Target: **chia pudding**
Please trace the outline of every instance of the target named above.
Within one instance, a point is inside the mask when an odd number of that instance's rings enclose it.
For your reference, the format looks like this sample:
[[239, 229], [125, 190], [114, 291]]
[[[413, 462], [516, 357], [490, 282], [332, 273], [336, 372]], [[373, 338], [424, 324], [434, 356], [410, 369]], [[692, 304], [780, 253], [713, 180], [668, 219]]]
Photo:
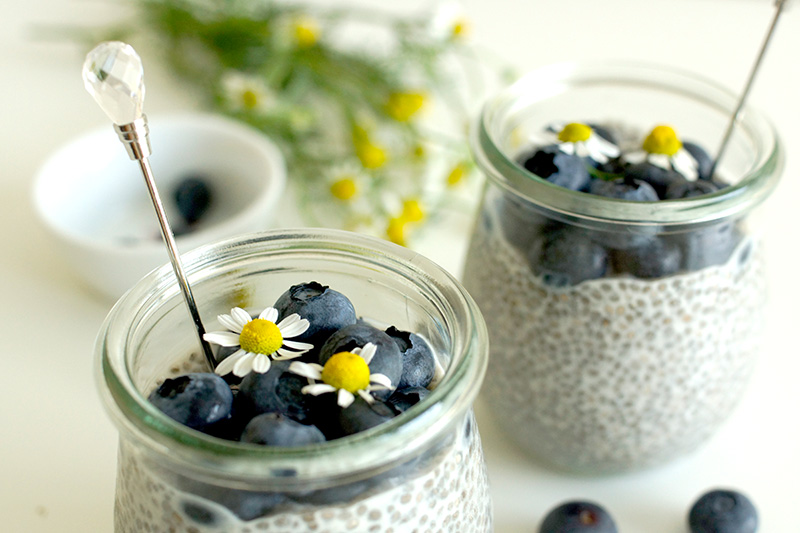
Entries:
[[555, 287], [533, 272], [528, 258], [504, 238], [492, 213], [484, 212], [483, 222], [477, 225], [468, 253], [463, 281], [483, 312], [490, 332], [490, 368], [481, 393], [494, 412], [504, 413], [496, 419], [518, 445], [536, 457], [561, 469], [602, 474], [656, 465], [696, 448], [724, 421], [742, 396], [757, 355], [765, 293], [761, 248], [755, 238], [742, 239], [726, 263], [655, 279], [638, 279], [627, 274], [589, 280], [567, 287]]

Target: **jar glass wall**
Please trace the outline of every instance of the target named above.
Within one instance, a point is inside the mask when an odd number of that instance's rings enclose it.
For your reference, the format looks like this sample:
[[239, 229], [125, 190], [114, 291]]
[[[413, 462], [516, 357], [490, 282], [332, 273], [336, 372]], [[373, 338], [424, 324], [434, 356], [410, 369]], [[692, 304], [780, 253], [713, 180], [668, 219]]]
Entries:
[[419, 334], [431, 344], [444, 373], [429, 397], [387, 422], [357, 434], [315, 445], [292, 447], [260, 446], [222, 440], [184, 427], [157, 410], [147, 400], [148, 393], [165, 377], [202, 369], [203, 361], [189, 316], [169, 266], [153, 272], [123, 297], [111, 311], [98, 337], [97, 349], [100, 389], [108, 410], [121, 432], [115, 516], [116, 531], [246, 531], [259, 530], [294, 532], [325, 530], [400, 531], [424, 526], [432, 531], [491, 531], [491, 509], [484, 461], [471, 406], [484, 375], [488, 351], [485, 325], [472, 299], [450, 275], [420, 255], [383, 241], [338, 231], [312, 230], [255, 234], [201, 248], [184, 255], [185, 267], [205, 325], [235, 306], [256, 312], [271, 304], [292, 285], [315, 280], [348, 296], [361, 318]]
[[782, 152], [772, 126], [753, 109], [745, 108], [715, 175], [727, 182], [721, 190], [700, 196], [668, 200], [639, 202], [605, 197], [560, 187], [524, 169], [523, 161], [534, 148], [530, 142], [556, 123], [581, 122], [612, 130], [622, 148], [636, 150], [649, 130], [665, 123], [710, 152], [716, 150], [737, 101], [735, 95], [696, 75], [647, 65], [601, 64], [557, 65], [531, 73], [487, 103], [475, 130], [472, 153], [488, 181], [465, 263], [463, 281], [486, 317], [491, 339], [491, 371], [484, 385], [484, 396], [506, 432], [531, 455], [558, 468], [584, 473], [611, 473], [657, 465], [698, 447], [726, 419], [743, 393], [758, 351], [765, 294], [762, 249], [755, 209], [774, 189], [782, 164]]

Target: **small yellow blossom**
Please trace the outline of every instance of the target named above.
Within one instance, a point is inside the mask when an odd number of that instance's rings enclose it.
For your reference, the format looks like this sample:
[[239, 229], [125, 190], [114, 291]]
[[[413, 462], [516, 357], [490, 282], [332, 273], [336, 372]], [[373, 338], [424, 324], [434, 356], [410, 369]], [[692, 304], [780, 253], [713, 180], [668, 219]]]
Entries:
[[469, 167], [467, 163], [463, 162], [460, 162], [453, 167], [449, 173], [446, 179], [446, 183], [448, 187], [454, 187], [461, 183], [469, 171]]
[[364, 168], [369, 169], [376, 169], [380, 168], [385, 164], [388, 157], [385, 149], [373, 142], [368, 133], [362, 126], [354, 125], [352, 134], [355, 153]]
[[319, 27], [315, 20], [314, 20], [309, 17], [300, 17], [293, 21], [292, 28], [292, 33], [294, 41], [297, 47], [303, 49], [309, 48], [315, 45], [319, 39]]
[[389, 219], [386, 229], [386, 235], [389, 241], [398, 244], [402, 246], [406, 246], [406, 228], [408, 221], [402, 216], [397, 216]]
[[427, 98], [425, 94], [418, 92], [393, 92], [388, 98], [385, 107], [386, 113], [392, 118], [400, 122], [407, 122], [422, 109], [426, 102]]
[[401, 217], [410, 222], [419, 222], [425, 219], [425, 213], [419, 200], [415, 199], [408, 199], [403, 202], [403, 205]]
[[344, 176], [334, 181], [330, 186], [330, 191], [332, 195], [335, 198], [342, 201], [348, 201], [354, 198], [358, 193], [358, 187], [353, 176]]

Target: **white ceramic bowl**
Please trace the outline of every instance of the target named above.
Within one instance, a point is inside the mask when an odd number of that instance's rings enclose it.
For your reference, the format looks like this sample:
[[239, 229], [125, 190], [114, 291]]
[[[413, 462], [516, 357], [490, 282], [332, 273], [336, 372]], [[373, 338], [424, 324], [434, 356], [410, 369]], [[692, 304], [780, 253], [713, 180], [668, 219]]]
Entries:
[[[38, 171], [34, 187], [34, 203], [38, 214], [53, 237], [54, 245], [79, 277], [101, 294], [116, 299], [153, 268], [169, 261], [158, 223], [139, 164], [129, 158], [110, 123], [107, 128], [88, 133], [55, 152]], [[148, 117], [152, 154], [149, 159], [163, 204], [177, 236], [176, 243], [181, 253], [211, 241], [267, 228], [285, 189], [286, 175], [284, 159], [275, 145], [257, 130], [222, 116], [205, 114]], [[206, 214], [187, 233], [179, 234], [177, 228], [181, 222], [173, 200], [174, 189], [179, 181], [191, 175], [203, 176], [212, 191], [212, 203]]]

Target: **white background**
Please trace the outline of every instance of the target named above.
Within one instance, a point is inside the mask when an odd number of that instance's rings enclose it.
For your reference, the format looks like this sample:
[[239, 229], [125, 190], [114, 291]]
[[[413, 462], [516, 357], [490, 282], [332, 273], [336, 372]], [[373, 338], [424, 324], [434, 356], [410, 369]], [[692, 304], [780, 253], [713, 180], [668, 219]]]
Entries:
[[[32, 176], [50, 152], [83, 132], [109, 123], [83, 89], [79, 71], [86, 50], [65, 41], [51, 42], [37, 38], [34, 26], [67, 23], [90, 24], [115, 18], [117, 11], [111, 2], [68, 0], [5, 1], [0, 9], [0, 119], [0, 244], [0, 323], [2, 355], [0, 374], [0, 509], [4, 532], [88, 532], [111, 531], [117, 433], [103, 412], [93, 382], [93, 346], [95, 335], [111, 303], [91, 295], [66, 271], [37, 224], [30, 204]], [[767, 339], [754, 380], [733, 416], [707, 445], [692, 455], [648, 472], [598, 479], [571, 477], [548, 471], [528, 462], [495, 431], [491, 412], [477, 405], [490, 473], [497, 533], [532, 532], [546, 511], [564, 499], [592, 498], [611, 510], [622, 532], [675, 533], [685, 531], [685, 513], [695, 497], [712, 486], [730, 486], [746, 491], [757, 504], [765, 533], [800, 532], [797, 517], [797, 485], [800, 473], [798, 306], [798, 215], [800, 195], [796, 150], [800, 143], [800, 10], [790, 8], [784, 16], [749, 101], [772, 118], [788, 150], [784, 179], [766, 206], [768, 271], [771, 288]], [[466, 0], [466, 12], [473, 22], [471, 39], [522, 71], [557, 61], [605, 59], [644, 60], [696, 70], [737, 91], [742, 87], [773, 12], [771, 0]], [[148, 64], [147, 114], [196, 108], [195, 100], [157, 64]], [[422, 245], [424, 253], [458, 275], [460, 271], [466, 233], [443, 229], [442, 236]], [[425, 2], [407, 1], [402, 9], [416, 9]], [[362, 5], [381, 6], [381, 0], [361, 1]]]

